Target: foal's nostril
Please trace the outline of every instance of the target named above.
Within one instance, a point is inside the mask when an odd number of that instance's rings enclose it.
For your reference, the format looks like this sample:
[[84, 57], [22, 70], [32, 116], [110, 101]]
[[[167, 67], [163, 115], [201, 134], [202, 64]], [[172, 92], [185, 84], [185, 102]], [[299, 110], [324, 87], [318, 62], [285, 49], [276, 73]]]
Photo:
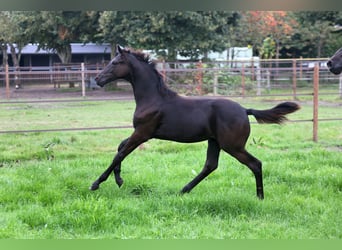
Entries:
[[327, 63], [327, 65], [330, 69], [332, 63], [331, 63], [330, 59]]

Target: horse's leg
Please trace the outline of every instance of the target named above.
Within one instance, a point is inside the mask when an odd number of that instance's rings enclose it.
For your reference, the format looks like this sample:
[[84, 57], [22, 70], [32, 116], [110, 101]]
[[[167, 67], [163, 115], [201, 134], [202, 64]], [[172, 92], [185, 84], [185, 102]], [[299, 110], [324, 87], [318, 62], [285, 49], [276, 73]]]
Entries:
[[181, 193], [187, 193], [191, 191], [194, 187], [206, 177], [217, 168], [218, 164], [218, 160], [219, 156], [220, 148], [216, 140], [212, 139], [208, 139], [207, 157], [206, 162], [201, 172], [190, 182], [181, 190]]
[[[123, 180], [120, 175], [121, 171], [121, 161], [118, 165], [114, 166], [113, 174], [114, 173], [115, 180], [118, 186], [121, 187], [123, 183]], [[118, 150], [117, 150], [119, 153], [121, 149], [122, 151], [122, 149], [126, 144], [128, 142], [129, 138], [128, 138], [124, 140], [123, 140], [118, 147]]]
[[262, 171], [262, 165], [261, 161], [260, 161], [249, 153], [243, 148], [238, 150], [234, 149], [235, 150], [229, 149], [230, 150], [223, 149], [230, 154], [238, 160], [243, 164], [247, 166], [253, 173], [255, 177], [256, 183], [256, 190], [257, 196], [260, 200], [264, 198], [263, 186]]
[[111, 164], [99, 178], [94, 182], [90, 188], [90, 190], [96, 190], [98, 189], [100, 184], [106, 180], [113, 170], [117, 181], [118, 185], [122, 184], [123, 181], [120, 176], [120, 171], [121, 163], [125, 158], [128, 155], [137, 147], [142, 143], [150, 139], [135, 131], [132, 135], [132, 136], [127, 139], [127, 141], [123, 141], [119, 147], [119, 150], [117, 154], [115, 156]]

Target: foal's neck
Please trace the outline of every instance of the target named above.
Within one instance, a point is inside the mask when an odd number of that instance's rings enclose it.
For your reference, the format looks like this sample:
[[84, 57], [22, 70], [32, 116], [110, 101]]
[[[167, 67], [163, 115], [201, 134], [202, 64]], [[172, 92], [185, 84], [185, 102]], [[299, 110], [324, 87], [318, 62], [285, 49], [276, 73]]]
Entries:
[[132, 82], [133, 91], [134, 91], [135, 100], [138, 105], [153, 103], [166, 98], [170, 96], [178, 95], [166, 87], [157, 71], [155, 69], [151, 69], [149, 65], [145, 65], [145, 67], [140, 67], [134, 71]]

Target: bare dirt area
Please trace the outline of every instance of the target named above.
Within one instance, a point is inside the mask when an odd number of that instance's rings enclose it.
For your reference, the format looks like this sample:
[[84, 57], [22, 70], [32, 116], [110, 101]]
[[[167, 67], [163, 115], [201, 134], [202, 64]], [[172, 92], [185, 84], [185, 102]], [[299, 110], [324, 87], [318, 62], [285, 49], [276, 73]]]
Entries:
[[[13, 86], [10, 87], [9, 93], [8, 94], [5, 87], [0, 87], [0, 101], [30, 100], [62, 99], [74, 99], [83, 98], [81, 88], [77, 87], [71, 88], [67, 86], [63, 86], [59, 88], [56, 88], [52, 85], [27, 85], [17, 89]], [[110, 89], [100, 88], [86, 88], [85, 93], [85, 98], [93, 99], [112, 98], [133, 98], [132, 90], [129, 87], [125, 86], [121, 88]]]

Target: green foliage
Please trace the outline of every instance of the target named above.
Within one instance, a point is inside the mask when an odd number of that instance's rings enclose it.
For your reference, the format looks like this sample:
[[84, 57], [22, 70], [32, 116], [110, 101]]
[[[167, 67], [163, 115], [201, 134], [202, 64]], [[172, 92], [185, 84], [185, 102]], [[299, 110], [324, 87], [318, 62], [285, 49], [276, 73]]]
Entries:
[[312, 58], [317, 57], [330, 57], [341, 45], [341, 35], [333, 32], [336, 25], [342, 25], [342, 11], [318, 11], [314, 12], [310, 11], [302, 11], [298, 12], [294, 12], [295, 17], [299, 24], [298, 28], [292, 37], [292, 45], [287, 45], [288, 50], [291, 46], [294, 50], [301, 51], [301, 56], [306, 57]]
[[266, 59], [270, 59], [274, 57], [276, 52], [276, 45], [275, 40], [270, 37], [268, 37], [264, 39], [260, 52], [261, 58]]
[[47, 143], [44, 147], [46, 155], [47, 160], [53, 160], [54, 158], [53, 146], [55, 146], [55, 143]]
[[92, 11], [38, 11], [33, 14], [35, 26], [30, 27], [34, 32], [34, 42], [38, 44], [40, 48], [55, 50], [63, 63], [67, 63], [71, 62], [71, 47], [70, 43], [75, 42], [89, 42], [93, 40], [97, 28], [98, 12]]
[[32, 17], [33, 16], [29, 14], [30, 12], [25, 13], [21, 11], [0, 11], [0, 20], [1, 24], [0, 29], [0, 45], [3, 59], [2, 64], [5, 65], [8, 61], [7, 50], [9, 46], [11, 52], [12, 60], [14, 66], [19, 66], [20, 59], [21, 55], [21, 51], [24, 46], [32, 40], [33, 36], [33, 31], [31, 28], [34, 22]]
[[[119, 44], [139, 49], [153, 50], [161, 56], [170, 61], [176, 58], [177, 53], [194, 58], [209, 51], [220, 51], [232, 46], [245, 46], [252, 44], [256, 53], [260, 53], [264, 39], [270, 35], [274, 38], [281, 57], [328, 57], [341, 46], [341, 32], [335, 32], [335, 25], [341, 25], [341, 11], [302, 11], [294, 12], [278, 11], [279, 16], [272, 12], [254, 11], [271, 19], [277, 23], [264, 23], [266, 20], [248, 19], [250, 12], [242, 11], [107, 11], [0, 11], [0, 17], [1, 24], [0, 31], [0, 43], [3, 51], [4, 61], [7, 62], [7, 46], [19, 49], [12, 55], [14, 64], [20, 61], [20, 48], [29, 43], [37, 43], [42, 48], [56, 51], [63, 63], [70, 62], [71, 58], [70, 42], [105, 42], [114, 45]], [[168, 55], [164, 52], [168, 49]]]
[[[236, 75], [231, 74], [227, 74], [223, 68], [222, 70], [215, 71], [215, 73], [217, 77], [217, 94], [222, 95], [241, 95], [242, 91], [242, 77], [240, 74]], [[211, 73], [204, 74], [203, 79], [205, 93], [213, 93], [213, 87], [215, 79], [215, 78], [212, 73]], [[255, 82], [249, 77], [244, 76], [245, 89], [245, 93], [253, 93], [255, 88]]]
[[150, 49], [165, 56], [165, 49], [168, 49], [168, 55], [167, 59], [173, 61], [176, 57], [177, 52], [184, 56], [196, 57], [200, 54], [211, 50], [218, 51], [224, 50], [227, 46], [225, 37], [228, 36], [227, 27], [230, 23], [229, 18], [233, 16], [234, 12], [212, 11], [186, 11], [182, 12], [178, 11], [149, 12], [129, 11], [125, 12], [119, 11], [106, 11], [101, 14], [99, 21], [99, 28], [100, 34], [105, 42], [117, 43], [130, 46], [134, 48], [139, 48]]

